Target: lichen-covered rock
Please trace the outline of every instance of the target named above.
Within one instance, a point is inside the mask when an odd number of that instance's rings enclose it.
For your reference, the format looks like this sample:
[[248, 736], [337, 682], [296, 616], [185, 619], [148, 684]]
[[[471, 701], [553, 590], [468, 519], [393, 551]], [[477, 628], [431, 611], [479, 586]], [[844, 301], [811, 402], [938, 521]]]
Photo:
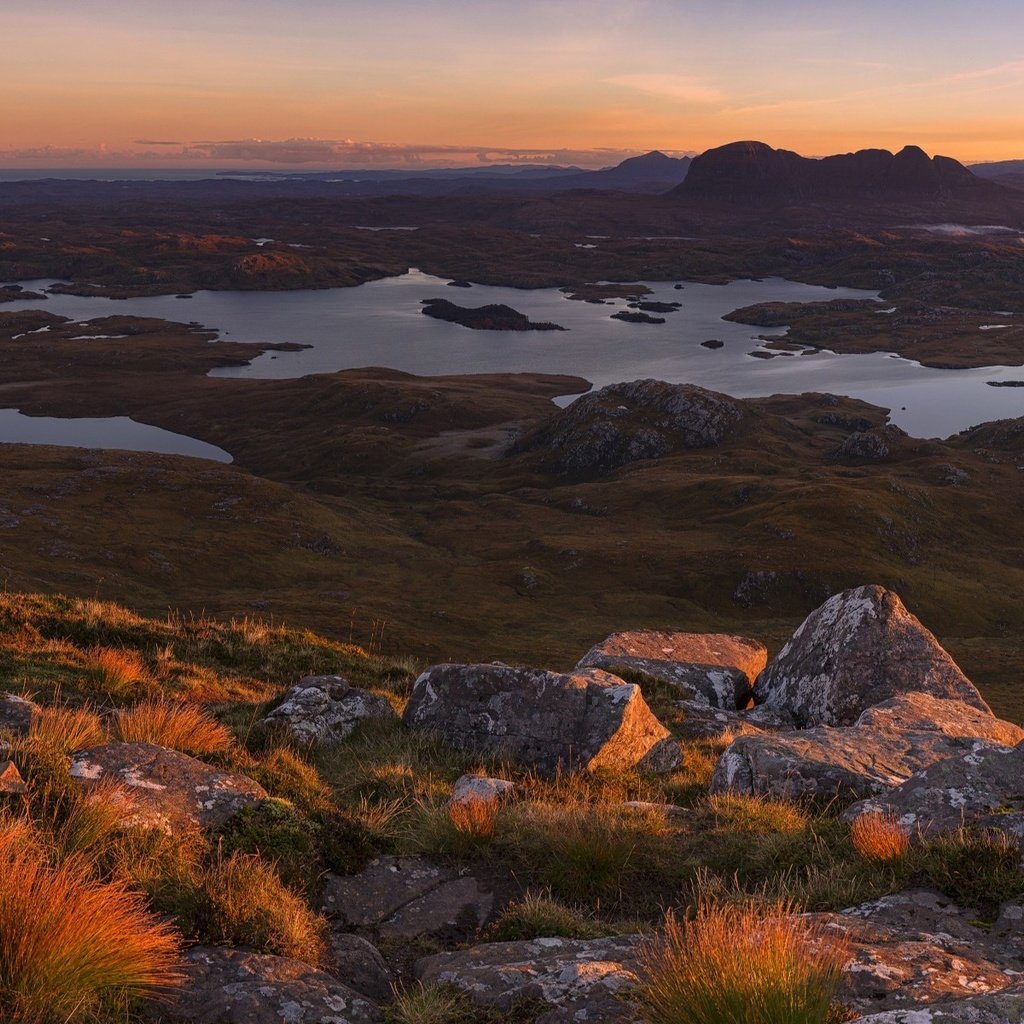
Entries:
[[348, 737], [361, 722], [371, 719], [397, 722], [398, 716], [387, 699], [352, 686], [342, 676], [310, 676], [302, 679], [287, 692], [282, 703], [272, 710], [264, 720], [263, 725], [284, 727], [298, 742], [305, 744], [338, 742]]
[[797, 726], [851, 725], [867, 708], [905, 692], [918, 691], [971, 705], [985, 712], [991, 712], [979, 693], [933, 636], [904, 606], [896, 594], [878, 586], [864, 586], [835, 595], [810, 614], [756, 681], [754, 697], [757, 704], [790, 716]]
[[454, 784], [449, 801], [449, 805], [496, 801], [511, 795], [515, 790], [515, 784], [506, 780], [475, 775], [462, 775]]
[[636, 934], [588, 940], [540, 938], [529, 941], [482, 944], [465, 950], [434, 955], [417, 961], [414, 969], [415, 977], [424, 984], [451, 985], [465, 992], [477, 1005], [507, 1009], [520, 1000], [539, 1000], [552, 1006], [558, 1012], [541, 1016], [543, 1021], [584, 1021], [588, 1024], [606, 1024], [636, 1019], [636, 1014], [623, 999], [637, 983], [637, 953], [642, 937]]
[[1012, 990], [914, 1009], [907, 1009], [875, 1013], [857, 1019], [850, 1024], [1020, 1024], [1024, 1019], [1024, 984], [1014, 986]]
[[39, 717], [41, 713], [41, 708], [29, 699], [10, 693], [1, 693], [0, 698], [0, 733], [5, 732], [20, 736], [24, 736], [28, 733], [31, 726]]
[[624, 669], [641, 673], [680, 688], [683, 696], [716, 708], [735, 710], [746, 706], [750, 702], [752, 684], [767, 662], [767, 651], [763, 644], [747, 638], [725, 634], [703, 634], [672, 631], [639, 630], [613, 634], [592, 648], [578, 663], [577, 669], [593, 667], [617, 673]]
[[519, 669], [501, 665], [439, 665], [427, 670], [416, 681], [403, 720], [410, 728], [434, 730], [458, 748], [506, 756], [550, 775], [562, 770], [634, 767], [668, 732], [647, 707], [639, 687], [595, 668], [564, 675], [537, 669]]
[[379, 1007], [331, 975], [296, 960], [237, 949], [193, 947], [186, 955], [186, 982], [164, 1002], [150, 1004], [148, 1014], [152, 1020], [190, 1024], [376, 1024], [384, 1019]]
[[890, 455], [894, 447], [909, 436], [904, 430], [892, 424], [886, 424], [849, 434], [832, 454], [832, 458], [837, 461], [860, 462], [885, 461]]
[[894, 789], [921, 769], [957, 754], [972, 754], [1015, 737], [1024, 738], [1023, 730], [971, 706], [917, 692], [898, 696], [866, 710], [852, 727], [821, 728], [738, 737], [721, 755], [711, 780], [712, 792], [731, 792], [787, 798], [803, 795], [871, 797]]
[[328, 937], [329, 973], [354, 991], [377, 1003], [391, 1002], [394, 997], [395, 976], [377, 948], [364, 937], [351, 933], [334, 931]]
[[964, 824], [998, 828], [1014, 839], [1024, 841], [1024, 741], [1013, 747], [990, 745], [982, 746], [933, 763], [881, 797], [854, 804], [844, 814], [851, 821], [861, 814], [871, 812], [893, 813], [906, 826], [929, 833], [936, 833], [958, 829]]
[[709, 447], [719, 444], [737, 430], [744, 417], [742, 407], [729, 397], [690, 384], [672, 384], [650, 379], [610, 385], [583, 396], [553, 415], [550, 421], [517, 443], [516, 451], [542, 451], [554, 466], [567, 473], [587, 475], [604, 473], [635, 461], [662, 457], [679, 451]]
[[86, 790], [102, 782], [117, 782], [122, 787], [107, 796], [123, 808], [122, 824], [156, 827], [169, 832], [188, 827], [213, 828], [222, 825], [235, 813], [267, 798], [268, 794], [259, 784], [245, 776], [221, 770], [180, 752], [148, 743], [110, 743], [73, 754], [70, 769], [71, 777]]
[[27, 792], [27, 787], [17, 767], [12, 761], [0, 759], [0, 794], [22, 794]]
[[734, 711], [711, 707], [701, 702], [689, 700], [676, 702], [672, 705], [684, 715], [683, 720], [674, 726], [678, 735], [691, 739], [717, 739], [727, 736], [752, 735], [764, 732], [772, 732], [792, 728], [792, 721], [765, 708], [759, 707]]

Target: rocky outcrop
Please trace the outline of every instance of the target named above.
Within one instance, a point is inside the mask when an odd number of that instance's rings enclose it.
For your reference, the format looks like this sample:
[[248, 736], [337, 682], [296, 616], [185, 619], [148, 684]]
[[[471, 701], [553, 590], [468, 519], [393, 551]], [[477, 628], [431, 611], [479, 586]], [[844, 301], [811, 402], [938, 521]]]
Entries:
[[850, 1024], [1016, 1024], [1024, 1019], [1024, 985], [1018, 985], [1009, 990], [995, 994], [930, 1005], [924, 1009], [912, 1009], [889, 1011], [858, 1018]]
[[689, 384], [674, 385], [650, 379], [611, 385], [583, 396], [555, 414], [546, 424], [517, 442], [514, 452], [539, 452], [556, 468], [569, 474], [598, 475], [639, 460], [659, 458], [681, 451], [717, 446], [737, 431], [745, 417], [742, 407], [729, 397]]
[[965, 824], [998, 829], [1017, 841], [1024, 841], [1024, 741], [1012, 746], [984, 745], [937, 762], [914, 775], [880, 799], [868, 799], [847, 809], [846, 816], [851, 821], [861, 814], [876, 811], [895, 814], [906, 827], [928, 833], [934, 833], [958, 829]]
[[221, 770], [182, 753], [148, 743], [113, 743], [83, 750], [71, 757], [70, 776], [85, 789], [113, 781], [121, 786], [109, 796], [123, 807], [122, 825], [154, 827], [170, 832], [189, 827], [212, 828], [222, 825], [237, 812], [267, 798], [268, 794], [258, 783], [244, 776]]
[[310, 676], [302, 679], [287, 692], [282, 703], [272, 710], [263, 722], [263, 726], [284, 728], [295, 740], [302, 744], [338, 742], [348, 737], [360, 723], [367, 720], [398, 721], [398, 716], [386, 698], [353, 687], [342, 676]]
[[936, 697], [959, 701], [991, 713], [980, 694], [934, 637], [904, 606], [898, 595], [879, 586], [865, 586], [834, 595], [810, 615], [756, 681], [754, 697], [758, 705], [791, 717], [797, 726], [850, 725], [868, 708], [900, 693], [920, 691]]
[[550, 322], [533, 322], [524, 314], [504, 304], [491, 304], [478, 307], [463, 307], [442, 298], [422, 300], [422, 314], [476, 330], [514, 331], [566, 331], [566, 327]]
[[700, 634], [675, 631], [639, 630], [613, 634], [592, 648], [577, 664], [578, 669], [596, 667], [615, 673], [623, 669], [638, 672], [680, 688], [686, 698], [716, 708], [733, 710], [747, 706], [751, 696], [751, 685], [766, 664], [767, 651], [763, 644], [747, 638], [725, 634]]
[[626, 310], [620, 310], [609, 317], [625, 323], [638, 324], [664, 324], [666, 321], [664, 317], [654, 316], [645, 312]]
[[39, 717], [41, 713], [41, 708], [29, 699], [10, 693], [2, 693], [0, 697], [0, 733], [6, 732], [19, 736], [27, 735], [31, 726]]
[[165, 1002], [151, 1004], [149, 1011], [151, 1019], [189, 1024], [356, 1024], [376, 1024], [384, 1019], [381, 1011], [370, 1001], [331, 975], [296, 960], [237, 949], [199, 946], [188, 951], [185, 958], [186, 980]]
[[351, 989], [377, 1003], [386, 1003], [393, 1000], [396, 977], [377, 948], [365, 938], [355, 934], [335, 931], [328, 936], [329, 973]]
[[909, 437], [907, 433], [895, 425], [886, 425], [852, 433], [834, 450], [831, 457], [834, 461], [847, 462], [876, 462], [888, 459], [897, 445]]
[[600, 1024], [636, 1019], [623, 999], [637, 983], [637, 953], [642, 936], [624, 935], [607, 938], [579, 940], [552, 937], [529, 941], [482, 944], [461, 951], [439, 954], [419, 960], [414, 967], [415, 977], [424, 985], [451, 985], [466, 993], [477, 1005], [506, 1010], [521, 1000], [538, 1000], [550, 1005], [556, 1011], [539, 1018], [547, 1024], [577, 1021]]
[[867, 797], [882, 794], [898, 786], [920, 770], [954, 755], [974, 754], [1016, 738], [1024, 739], [1024, 730], [961, 702], [940, 699], [924, 693], [902, 695], [865, 711], [853, 726], [842, 728], [817, 727], [805, 730], [743, 736], [735, 740], [720, 757], [711, 781], [711, 792], [733, 792], [787, 799], [806, 795]]
[[668, 732], [649, 710], [639, 687], [595, 668], [564, 675], [537, 669], [519, 669], [501, 665], [438, 665], [419, 676], [402, 719], [408, 727], [435, 731], [457, 748], [509, 757], [548, 775], [559, 771], [634, 767]]

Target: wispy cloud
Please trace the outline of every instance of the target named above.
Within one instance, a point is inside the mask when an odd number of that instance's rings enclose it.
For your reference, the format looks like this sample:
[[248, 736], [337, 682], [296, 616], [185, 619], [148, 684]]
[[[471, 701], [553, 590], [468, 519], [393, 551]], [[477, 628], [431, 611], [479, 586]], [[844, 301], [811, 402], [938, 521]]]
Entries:
[[688, 104], [699, 105], [710, 105], [723, 102], [726, 96], [719, 88], [701, 77], [658, 73], [642, 73], [636, 74], [618, 75], [604, 79], [604, 83]]

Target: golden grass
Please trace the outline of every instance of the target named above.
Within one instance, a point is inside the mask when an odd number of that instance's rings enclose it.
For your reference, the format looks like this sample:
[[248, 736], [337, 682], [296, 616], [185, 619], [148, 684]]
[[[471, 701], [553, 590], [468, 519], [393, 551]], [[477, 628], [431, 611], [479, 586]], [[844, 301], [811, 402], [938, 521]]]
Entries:
[[181, 702], [150, 699], [117, 711], [114, 720], [114, 729], [119, 739], [125, 742], [148, 742], [194, 755], [222, 753], [230, 749], [234, 741], [229, 730], [198, 705]]
[[884, 862], [903, 861], [910, 851], [910, 838], [893, 813], [868, 812], [857, 817], [851, 826], [851, 840], [858, 854], [867, 861], [879, 863]]
[[91, 678], [104, 693], [120, 694], [145, 681], [148, 673], [145, 663], [136, 651], [125, 648], [94, 646], [84, 652], [87, 672]]
[[41, 708], [41, 712], [30, 728], [28, 737], [65, 754], [69, 754], [107, 742], [107, 733], [99, 716], [91, 706], [76, 708], [60, 705], [54, 705]]
[[827, 1020], [847, 954], [845, 946], [820, 926], [794, 914], [792, 904], [781, 902], [768, 906], [749, 904], [700, 905], [693, 920], [685, 921], [668, 914], [661, 935], [641, 950], [643, 982], [640, 992], [650, 1024], [822, 1024]]
[[708, 806], [714, 816], [716, 826], [728, 828], [740, 832], [803, 832], [809, 826], [809, 814], [793, 802], [732, 793], [711, 794], [707, 799]]
[[460, 833], [477, 840], [487, 840], [493, 835], [499, 811], [499, 800], [495, 797], [489, 798], [474, 798], [451, 803], [448, 807], [448, 814], [454, 828]]
[[178, 940], [173, 930], [147, 912], [142, 898], [117, 883], [99, 881], [91, 876], [85, 862], [73, 857], [54, 867], [48, 864], [40, 850], [27, 841], [23, 822], [6, 827], [0, 822], [0, 1004], [5, 1010], [4, 1020], [10, 1024], [68, 1024], [85, 1018], [104, 1002], [175, 985], [179, 977], [177, 970]]

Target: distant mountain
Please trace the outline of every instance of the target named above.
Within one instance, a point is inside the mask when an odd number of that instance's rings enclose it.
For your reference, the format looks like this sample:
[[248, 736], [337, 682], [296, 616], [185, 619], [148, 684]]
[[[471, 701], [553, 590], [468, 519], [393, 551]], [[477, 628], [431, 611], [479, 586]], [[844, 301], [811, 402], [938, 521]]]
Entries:
[[629, 158], [614, 166], [595, 171], [563, 176], [556, 180], [536, 184], [559, 190], [582, 188], [629, 191], [665, 191], [679, 185], [686, 177], [692, 161], [690, 157], [672, 158], [659, 151], [652, 151], [640, 156]]
[[785, 201], [872, 198], [904, 201], [986, 195], [1002, 188], [981, 179], [954, 159], [938, 156], [931, 158], [917, 146], [908, 146], [896, 153], [875, 149], [817, 159], [807, 158], [786, 150], [777, 150], [761, 142], [737, 142], [707, 151], [694, 159], [684, 182], [672, 194], [690, 198]]
[[1001, 185], [1024, 190], [1024, 160], [1007, 160], [1003, 161], [975, 164], [969, 165], [969, 169], [976, 175]]

